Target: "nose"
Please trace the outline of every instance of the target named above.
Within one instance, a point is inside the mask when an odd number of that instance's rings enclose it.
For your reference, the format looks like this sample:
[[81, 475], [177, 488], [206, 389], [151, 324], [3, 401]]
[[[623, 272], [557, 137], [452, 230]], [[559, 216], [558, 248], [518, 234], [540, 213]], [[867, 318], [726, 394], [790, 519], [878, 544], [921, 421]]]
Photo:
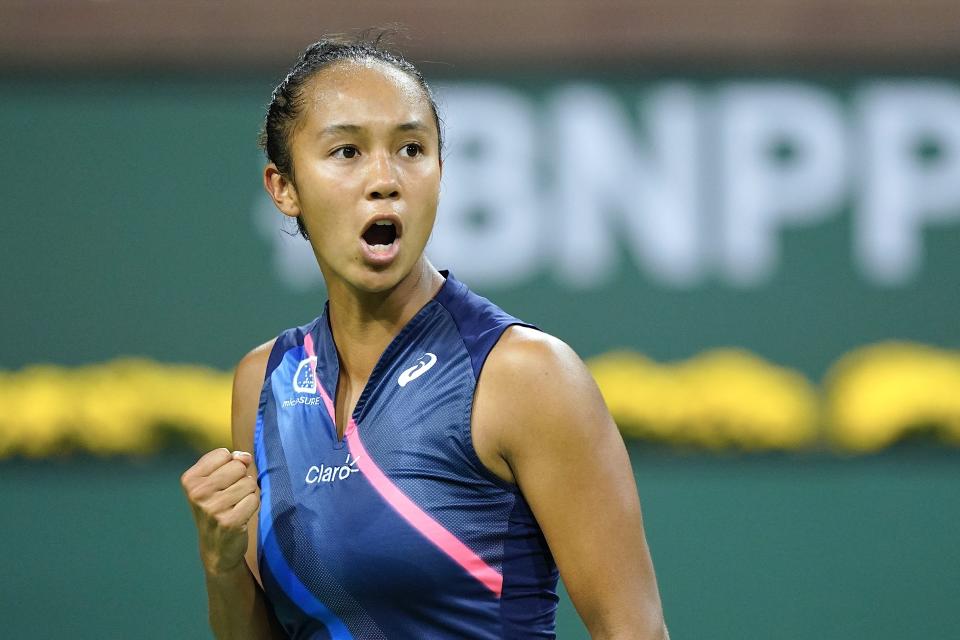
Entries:
[[367, 198], [372, 200], [397, 199], [400, 195], [398, 178], [396, 168], [390, 157], [383, 154], [374, 158], [372, 163], [370, 181], [367, 192]]

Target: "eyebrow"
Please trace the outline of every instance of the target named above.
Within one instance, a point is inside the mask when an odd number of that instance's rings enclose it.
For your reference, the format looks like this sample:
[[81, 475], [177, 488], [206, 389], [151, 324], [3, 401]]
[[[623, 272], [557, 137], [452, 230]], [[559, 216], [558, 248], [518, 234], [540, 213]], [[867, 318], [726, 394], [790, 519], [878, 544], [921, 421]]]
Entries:
[[[347, 133], [355, 134], [363, 131], [364, 127], [354, 124], [333, 124], [326, 127], [321, 131], [321, 135], [333, 135]], [[429, 128], [421, 121], [417, 120], [403, 123], [396, 126], [394, 130], [401, 131], [429, 131]]]
[[405, 123], [398, 125], [397, 130], [406, 131], [428, 131], [431, 129], [422, 122], [418, 120]]
[[361, 127], [357, 125], [347, 124], [334, 124], [326, 127], [321, 131], [321, 135], [344, 133], [356, 133], [360, 131]]

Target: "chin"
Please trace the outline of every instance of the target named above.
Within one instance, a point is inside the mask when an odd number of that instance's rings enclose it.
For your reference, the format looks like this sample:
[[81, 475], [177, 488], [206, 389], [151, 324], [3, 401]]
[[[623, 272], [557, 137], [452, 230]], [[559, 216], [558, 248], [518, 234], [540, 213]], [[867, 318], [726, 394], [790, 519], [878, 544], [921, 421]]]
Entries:
[[358, 290], [367, 293], [380, 293], [391, 290], [403, 281], [412, 269], [403, 270], [397, 265], [393, 265], [383, 269], [377, 269], [370, 267], [365, 267], [361, 273], [355, 278], [351, 278], [351, 284]]

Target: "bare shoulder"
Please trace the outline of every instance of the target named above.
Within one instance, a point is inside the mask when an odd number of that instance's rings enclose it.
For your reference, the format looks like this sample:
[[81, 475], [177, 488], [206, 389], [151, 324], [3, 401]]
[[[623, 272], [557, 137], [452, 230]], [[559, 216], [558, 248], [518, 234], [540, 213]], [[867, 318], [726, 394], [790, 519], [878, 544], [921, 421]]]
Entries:
[[512, 326], [506, 331], [489, 355], [482, 372], [477, 394], [478, 410], [482, 410], [482, 435], [488, 449], [493, 449], [511, 470], [511, 480], [515, 478], [517, 467], [528, 454], [542, 450], [546, 442], [561, 448], [581, 446], [583, 438], [593, 436], [598, 430], [617, 431], [593, 378], [586, 366], [574, 350], [558, 338], [528, 327]]
[[234, 448], [252, 453], [254, 429], [260, 393], [269, 357], [276, 339], [275, 338], [252, 349], [239, 362], [234, 373], [232, 403], [232, 427]]
[[237, 384], [242, 384], [245, 386], [254, 382], [259, 390], [270, 354], [276, 341], [276, 337], [248, 351], [239, 362], [235, 370], [235, 389]]
[[529, 327], [511, 326], [504, 334], [490, 354], [484, 368], [485, 382], [495, 389], [501, 399], [513, 405], [514, 409], [533, 410], [537, 413], [562, 411], [571, 405], [588, 400], [601, 400], [592, 376], [584, 363], [571, 347], [556, 337]]
[[484, 368], [485, 374], [492, 372], [496, 377], [506, 376], [514, 378], [513, 382], [518, 382], [529, 385], [538, 385], [548, 383], [562, 376], [571, 383], [583, 377], [590, 378], [589, 372], [575, 351], [561, 340], [551, 335], [529, 327], [515, 325], [508, 328], [491, 352]]

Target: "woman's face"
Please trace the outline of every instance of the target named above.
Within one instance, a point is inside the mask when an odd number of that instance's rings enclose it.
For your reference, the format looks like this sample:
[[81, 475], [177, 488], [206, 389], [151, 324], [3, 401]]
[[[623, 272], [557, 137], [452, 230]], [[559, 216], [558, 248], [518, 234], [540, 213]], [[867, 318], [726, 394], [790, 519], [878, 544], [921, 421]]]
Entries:
[[423, 252], [435, 221], [441, 174], [438, 134], [429, 102], [420, 86], [406, 74], [380, 62], [339, 62], [318, 72], [305, 90], [306, 106], [290, 139], [297, 205], [328, 287], [342, 284], [367, 293], [391, 289], [410, 273]]

